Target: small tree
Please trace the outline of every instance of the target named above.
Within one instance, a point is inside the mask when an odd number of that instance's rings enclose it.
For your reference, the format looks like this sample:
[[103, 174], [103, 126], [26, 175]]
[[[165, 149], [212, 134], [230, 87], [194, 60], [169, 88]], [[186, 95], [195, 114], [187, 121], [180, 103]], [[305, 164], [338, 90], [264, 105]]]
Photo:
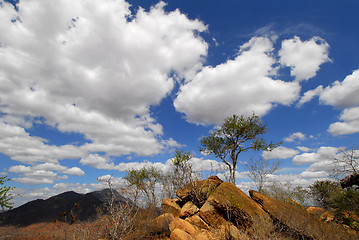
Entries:
[[234, 115], [226, 119], [222, 125], [216, 130], [210, 133], [210, 135], [201, 139], [202, 148], [200, 150], [209, 154], [213, 154], [224, 162], [228, 167], [230, 174], [230, 181], [235, 184], [235, 175], [237, 167], [237, 163], [239, 154], [251, 150], [259, 151], [260, 150], [271, 150], [281, 144], [272, 142], [268, 143], [259, 135], [265, 134], [267, 131], [266, 125], [262, 122], [260, 118], [253, 113], [253, 116], [247, 117]]
[[190, 152], [186, 152], [182, 150], [175, 150], [175, 155], [171, 162], [171, 168], [166, 178], [166, 183], [164, 183], [164, 189], [168, 189], [168, 197], [173, 197], [178, 189], [181, 189], [191, 182], [196, 181], [194, 180], [199, 180], [200, 177], [194, 171], [192, 162], [190, 162], [192, 156]]
[[261, 157], [257, 159], [251, 159], [245, 166], [248, 171], [248, 176], [254, 181], [258, 191], [262, 193], [263, 187], [268, 178], [268, 175], [274, 174], [276, 171], [280, 169], [279, 165], [280, 167], [279, 161], [272, 162], [271, 166], [270, 164], [269, 166], [269, 160], [267, 160], [262, 157]]
[[157, 206], [157, 199], [155, 190], [156, 184], [161, 182], [163, 178], [163, 174], [162, 171], [152, 166], [148, 168], [144, 167], [138, 170], [134, 169], [130, 170], [127, 171], [127, 175], [125, 178], [128, 182], [130, 186], [135, 186], [138, 190], [144, 194], [146, 200], [149, 207], [153, 208]]
[[6, 210], [7, 209], [12, 209], [13, 207], [13, 203], [11, 202], [14, 197], [15, 196], [11, 193], [9, 192], [11, 191], [15, 188], [11, 187], [9, 187], [4, 184], [11, 179], [7, 178], [7, 176], [1, 176], [0, 179], [0, 204], [2, 211]]
[[329, 209], [328, 208], [333, 206], [333, 199], [336, 195], [340, 193], [341, 189], [338, 183], [332, 181], [326, 180], [324, 181], [317, 181], [313, 184], [309, 186], [310, 191], [309, 189], [310, 194], [313, 198], [314, 202], [319, 206], [325, 209]]

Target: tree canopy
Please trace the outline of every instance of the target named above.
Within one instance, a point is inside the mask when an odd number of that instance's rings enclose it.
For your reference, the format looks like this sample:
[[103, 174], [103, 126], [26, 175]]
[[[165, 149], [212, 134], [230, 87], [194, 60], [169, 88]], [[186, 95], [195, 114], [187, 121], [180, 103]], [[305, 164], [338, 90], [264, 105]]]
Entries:
[[208, 154], [212, 154], [221, 159], [228, 167], [230, 174], [230, 181], [235, 184], [235, 174], [237, 166], [238, 157], [240, 153], [250, 150], [258, 151], [263, 150], [271, 150], [279, 145], [280, 143], [267, 142], [266, 139], [259, 137], [267, 132], [267, 128], [258, 115], [252, 114], [254, 115], [247, 117], [234, 115], [226, 119], [222, 125], [208, 136], [201, 139], [202, 148], [199, 150]]

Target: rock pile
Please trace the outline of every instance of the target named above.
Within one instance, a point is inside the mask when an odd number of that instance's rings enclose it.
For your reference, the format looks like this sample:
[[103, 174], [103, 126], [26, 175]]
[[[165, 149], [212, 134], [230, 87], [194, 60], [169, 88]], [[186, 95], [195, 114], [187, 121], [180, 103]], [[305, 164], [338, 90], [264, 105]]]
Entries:
[[354, 239], [358, 239], [358, 235], [347, 233], [344, 228], [332, 222], [322, 222], [316, 216], [309, 214], [305, 208], [298, 204], [286, 203], [272, 198], [255, 191], [250, 191], [250, 197], [243, 192], [231, 183], [221, 181], [218, 177], [213, 176], [205, 180], [193, 182], [188, 185], [183, 189], [177, 190], [177, 196], [181, 199], [165, 199], [162, 204], [162, 208], [163, 214], [152, 221], [149, 225], [146, 231], [139, 231], [125, 238], [126, 240], [137, 239], [140, 235], [142, 239], [198, 240], [233, 239]]

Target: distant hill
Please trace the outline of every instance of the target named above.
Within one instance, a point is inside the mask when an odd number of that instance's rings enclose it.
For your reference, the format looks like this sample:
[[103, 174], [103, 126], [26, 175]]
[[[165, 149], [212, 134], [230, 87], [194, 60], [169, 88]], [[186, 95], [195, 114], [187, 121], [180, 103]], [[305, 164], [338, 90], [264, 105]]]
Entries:
[[[78, 221], [84, 221], [93, 220], [98, 215], [98, 207], [102, 206], [107, 200], [111, 193], [110, 189], [103, 189], [105, 190], [91, 192], [86, 194], [82, 194], [71, 191], [65, 192], [49, 198], [45, 200], [39, 199], [29, 202], [21, 206], [8, 211], [5, 214], [5, 220], [0, 224], [3, 225], [27, 226], [34, 223], [55, 221], [53, 220], [70, 222], [75, 219]], [[117, 192], [115, 192], [116, 200], [120, 202], [124, 202], [127, 200]]]

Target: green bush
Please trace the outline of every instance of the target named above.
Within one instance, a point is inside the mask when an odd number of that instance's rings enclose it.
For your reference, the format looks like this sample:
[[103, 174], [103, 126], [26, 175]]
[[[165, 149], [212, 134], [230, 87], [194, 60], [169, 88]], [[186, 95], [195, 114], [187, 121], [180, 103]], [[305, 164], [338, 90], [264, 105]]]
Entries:
[[12, 209], [13, 207], [13, 203], [11, 202], [14, 196], [10, 191], [14, 189], [14, 188], [6, 186], [5, 183], [10, 180], [7, 176], [1, 176], [0, 179], [0, 205], [3, 212], [6, 209]]

